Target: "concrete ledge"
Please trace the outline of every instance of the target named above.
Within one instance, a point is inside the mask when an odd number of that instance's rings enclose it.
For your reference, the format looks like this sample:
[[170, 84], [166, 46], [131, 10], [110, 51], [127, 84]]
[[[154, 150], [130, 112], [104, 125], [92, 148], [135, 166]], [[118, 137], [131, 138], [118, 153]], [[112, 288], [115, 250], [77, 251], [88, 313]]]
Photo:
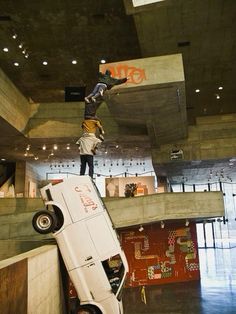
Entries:
[[0, 262], [0, 313], [41, 314], [41, 313], [60, 314], [65, 313], [64, 304], [64, 299], [62, 289], [60, 274], [60, 269], [57, 246], [55, 245], [51, 245], [38, 248], [23, 254], [21, 254]]
[[134, 198], [127, 198], [111, 200], [106, 199], [105, 203], [116, 227], [116, 228], [127, 227], [133, 225], [151, 223], [163, 220], [183, 219], [190, 218], [196, 219], [197, 218], [206, 218], [224, 216], [224, 205], [222, 192], [188, 192], [186, 193], [163, 193]]

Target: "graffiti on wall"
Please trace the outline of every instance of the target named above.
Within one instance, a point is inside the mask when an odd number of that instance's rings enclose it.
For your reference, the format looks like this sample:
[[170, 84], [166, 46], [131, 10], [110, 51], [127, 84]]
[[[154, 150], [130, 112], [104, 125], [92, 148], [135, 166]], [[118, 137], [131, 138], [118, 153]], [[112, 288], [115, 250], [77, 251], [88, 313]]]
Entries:
[[[112, 77], [121, 78], [127, 77], [128, 79], [127, 83], [125, 84], [133, 84], [137, 85], [142, 83], [143, 81], [147, 80], [146, 74], [144, 69], [126, 64], [116, 64], [118, 65], [110, 66], [109, 64], [108, 69], [111, 71]], [[105, 69], [105, 67], [103, 67], [102, 70], [103, 72]]]

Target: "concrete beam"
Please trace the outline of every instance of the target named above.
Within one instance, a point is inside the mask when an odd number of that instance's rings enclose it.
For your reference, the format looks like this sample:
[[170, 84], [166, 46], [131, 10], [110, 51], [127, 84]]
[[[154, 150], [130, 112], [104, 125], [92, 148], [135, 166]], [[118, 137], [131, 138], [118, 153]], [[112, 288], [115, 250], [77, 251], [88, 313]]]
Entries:
[[30, 105], [28, 101], [4, 73], [0, 68], [0, 116], [12, 126], [22, 133], [25, 128], [27, 123], [30, 116]]
[[127, 76], [128, 80], [125, 84], [115, 86], [104, 95], [109, 108], [116, 122], [121, 126], [126, 126], [135, 128], [139, 128], [144, 126], [148, 133], [151, 145], [155, 147], [163, 143], [168, 143], [187, 137], [187, 124], [185, 94], [185, 83], [182, 54], [174, 54], [172, 55], [151, 57], [105, 64], [100, 66], [100, 71], [104, 72], [108, 68], [111, 72], [113, 77], [122, 78]]
[[[29, 138], [57, 138], [74, 137], [78, 137], [82, 134], [81, 124], [84, 118], [84, 102], [70, 102], [66, 103], [51, 103], [31, 104], [31, 117], [26, 128], [25, 133]], [[97, 111], [97, 116], [101, 118], [104, 129], [107, 135], [109, 133], [109, 137], [116, 136], [119, 134], [118, 126], [111, 114], [105, 102], [103, 102], [99, 107]]]
[[224, 209], [223, 194], [220, 192], [192, 192], [188, 193], [163, 193], [133, 198], [121, 198], [114, 200], [110, 199], [105, 200], [105, 203], [114, 222], [116, 228], [126, 227], [134, 225], [151, 223], [163, 220], [185, 219], [187, 218], [191, 219], [206, 218], [224, 216]]

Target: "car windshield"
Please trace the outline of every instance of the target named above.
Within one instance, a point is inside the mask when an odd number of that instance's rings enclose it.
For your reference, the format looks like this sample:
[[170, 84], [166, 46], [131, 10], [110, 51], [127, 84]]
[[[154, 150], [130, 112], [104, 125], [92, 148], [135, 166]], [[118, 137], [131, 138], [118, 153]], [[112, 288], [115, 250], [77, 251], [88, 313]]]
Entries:
[[[102, 264], [107, 276], [111, 286], [113, 293], [116, 294], [121, 287], [119, 286], [125, 281], [123, 280], [125, 273], [125, 269], [121, 258], [119, 254], [118, 254], [109, 259], [103, 261]], [[119, 296], [117, 297], [119, 301], [120, 292], [119, 291]], [[121, 288], [120, 291], [122, 290]]]

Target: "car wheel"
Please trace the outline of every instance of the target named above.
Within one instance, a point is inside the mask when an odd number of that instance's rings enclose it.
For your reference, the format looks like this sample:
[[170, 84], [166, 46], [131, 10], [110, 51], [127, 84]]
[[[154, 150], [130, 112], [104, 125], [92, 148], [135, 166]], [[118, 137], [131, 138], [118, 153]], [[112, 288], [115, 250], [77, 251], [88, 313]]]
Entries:
[[55, 213], [52, 212], [47, 210], [42, 210], [38, 212], [33, 216], [32, 223], [33, 227], [38, 233], [43, 234], [47, 234], [54, 231], [55, 228], [57, 224], [57, 219]]
[[77, 310], [77, 314], [97, 314], [100, 312], [96, 311], [96, 310], [93, 306], [85, 305], [84, 306], [80, 306]]

